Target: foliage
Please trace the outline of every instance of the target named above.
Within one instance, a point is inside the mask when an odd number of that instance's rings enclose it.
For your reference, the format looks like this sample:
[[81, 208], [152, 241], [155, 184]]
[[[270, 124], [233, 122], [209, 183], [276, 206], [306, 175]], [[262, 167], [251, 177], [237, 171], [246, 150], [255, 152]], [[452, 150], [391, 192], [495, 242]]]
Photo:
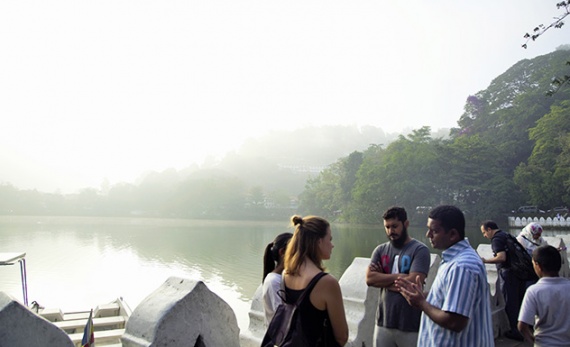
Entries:
[[412, 210], [417, 205], [431, 204], [435, 187], [431, 179], [435, 173], [433, 163], [435, 156], [433, 141], [430, 136], [430, 127], [424, 127], [414, 131], [406, 137], [402, 136], [391, 144], [384, 150], [379, 147], [373, 146], [365, 153], [362, 167], [359, 171], [353, 194], [354, 200], [354, 214], [345, 217], [353, 222], [375, 223], [379, 221], [384, 210], [393, 205], [400, 205]]
[[521, 163], [517, 168], [515, 174], [515, 181], [531, 199], [535, 203], [544, 206], [555, 206], [570, 205], [570, 149], [568, 145], [570, 141], [570, 101], [566, 100], [559, 105], [552, 106], [551, 111], [537, 122], [536, 126], [530, 129], [530, 138], [534, 141], [535, 145], [527, 163]]
[[318, 176], [308, 179], [305, 189], [300, 196], [300, 202], [299, 211], [303, 214], [319, 215], [326, 218], [330, 218], [339, 213], [342, 208], [340, 187], [340, 183], [343, 158], [321, 172]]
[[439, 170], [440, 176], [434, 180], [438, 187], [436, 195], [441, 203], [448, 203], [456, 205], [463, 209], [468, 217], [481, 219], [481, 217], [497, 219], [506, 210], [516, 194], [516, 188], [512, 182], [509, 169], [502, 156], [497, 155], [497, 148], [477, 135], [471, 136], [461, 136], [450, 142], [439, 144], [437, 148], [437, 167], [447, 169]]
[[[8, 184], [0, 185], [0, 214], [134, 216], [223, 219], [274, 219], [287, 220], [294, 213], [319, 215], [332, 220], [356, 223], [378, 223], [382, 212], [393, 204], [407, 207], [412, 223], [424, 222], [425, 215], [416, 212], [416, 206], [434, 206], [445, 203], [458, 205], [472, 222], [485, 218], [500, 219], [521, 205], [537, 205], [544, 210], [570, 204], [570, 90], [564, 89], [547, 98], [542, 92], [550, 82], [550, 76], [560, 75], [570, 57], [570, 50], [559, 50], [550, 54], [518, 62], [491, 82], [488, 88], [468, 97], [463, 114], [447, 139], [435, 138], [428, 126], [416, 129], [389, 142], [375, 129], [349, 130], [349, 135], [342, 135], [342, 127], [327, 134], [315, 129], [295, 132], [295, 137], [278, 139], [272, 146], [256, 145], [266, 151], [266, 156], [254, 157], [251, 147], [248, 155], [232, 153], [215, 165], [178, 171], [173, 169], [158, 173], [149, 173], [136, 184], [121, 183], [112, 186], [107, 183], [100, 189], [86, 189], [76, 194], [49, 194], [18, 189]], [[325, 165], [332, 154], [322, 155], [339, 138], [342, 145], [332, 151], [338, 155], [336, 161]], [[359, 141], [348, 140], [354, 136], [363, 136]], [[304, 148], [311, 154], [304, 157]], [[365, 142], [368, 148], [358, 148]], [[349, 152], [349, 143], [355, 144]]]
[[466, 102], [465, 111], [458, 121], [460, 128], [453, 131], [454, 136], [470, 136], [478, 134], [482, 140], [493, 144], [501, 156], [505, 158], [507, 166], [513, 170], [521, 162], [526, 161], [532, 150], [532, 142], [528, 136], [528, 129], [534, 127], [537, 121], [550, 110], [550, 106], [568, 97], [568, 91], [556, 94], [552, 97], [545, 97], [543, 92], [550, 83], [550, 77], [561, 73], [564, 62], [570, 58], [570, 51], [561, 50], [531, 60], [525, 59], [515, 64], [504, 73], [493, 80], [488, 88], [469, 97]]
[[[558, 10], [562, 10], [562, 15], [561, 13], [558, 17], [554, 17], [554, 21], [548, 25], [541, 24], [534, 28], [531, 34], [527, 33], [523, 36], [526, 40], [522, 47], [526, 49], [530, 40], [534, 41], [548, 30], [552, 28], [561, 28], [564, 24], [564, 20], [570, 13], [570, 1], [561, 1], [556, 4]], [[561, 76], [563, 77], [554, 76], [551, 81], [551, 87], [546, 93], [547, 96], [551, 96], [558, 92], [562, 87], [569, 83], [570, 79], [570, 74], [565, 74]], [[570, 66], [570, 61], [567, 61], [566, 64]]]
[[[431, 138], [429, 127], [420, 128], [405, 136], [401, 136], [385, 148], [379, 144], [372, 144], [362, 155], [362, 163], [356, 173], [356, 178], [349, 193], [350, 184], [341, 184], [341, 179], [348, 171], [341, 160], [310, 181], [300, 199], [304, 207], [343, 220], [361, 223], [378, 223], [382, 212], [392, 204], [406, 207], [412, 219], [421, 217], [415, 213], [416, 206], [433, 206], [444, 203], [454, 204], [462, 208], [470, 222], [474, 223], [487, 218], [502, 219], [519, 205], [536, 204], [546, 209], [556, 206], [569, 204], [570, 170], [570, 138], [567, 131], [569, 91], [562, 91], [551, 97], [545, 97], [542, 91], [550, 82], [550, 76], [560, 74], [564, 60], [568, 60], [570, 51], [560, 50], [547, 55], [519, 62], [492, 81], [488, 88], [468, 97], [464, 113], [458, 121], [459, 128], [453, 129], [448, 140]], [[543, 167], [544, 174], [536, 175], [535, 167]], [[332, 211], [341, 211], [337, 216]]]
[[554, 17], [555, 21], [546, 26], [542, 24], [539, 25], [532, 30], [532, 34], [525, 33], [524, 37], [526, 40], [522, 47], [526, 49], [527, 45], [530, 40], [535, 41], [538, 37], [542, 35], [548, 30], [552, 28], [561, 28], [564, 24], [564, 18], [570, 14], [570, 1], [561, 1], [556, 4], [557, 9], [564, 11], [559, 17]]

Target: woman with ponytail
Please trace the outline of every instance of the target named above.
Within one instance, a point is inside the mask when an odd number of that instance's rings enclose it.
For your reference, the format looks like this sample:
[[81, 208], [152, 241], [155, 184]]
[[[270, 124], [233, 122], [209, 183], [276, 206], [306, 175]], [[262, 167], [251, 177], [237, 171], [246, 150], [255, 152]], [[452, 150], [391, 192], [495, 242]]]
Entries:
[[271, 320], [277, 308], [282, 302], [282, 298], [277, 294], [281, 287], [282, 276], [282, 272], [284, 268], [284, 256], [287, 245], [293, 234], [291, 233], [282, 233], [277, 236], [274, 241], [268, 244], [265, 249], [263, 260], [263, 276], [262, 280], [263, 286], [263, 299], [265, 315], [265, 322], [267, 326]]
[[321, 217], [311, 216], [303, 217], [293, 216], [290, 223], [296, 228], [285, 252], [283, 280], [285, 288], [285, 294], [287, 302], [295, 302], [310, 284], [315, 284], [311, 291], [304, 297], [299, 307], [299, 315], [308, 344], [312, 346], [344, 346], [348, 339], [348, 329], [340, 286], [336, 278], [329, 274], [324, 272], [325, 268], [322, 261], [330, 259], [333, 247], [330, 223]]

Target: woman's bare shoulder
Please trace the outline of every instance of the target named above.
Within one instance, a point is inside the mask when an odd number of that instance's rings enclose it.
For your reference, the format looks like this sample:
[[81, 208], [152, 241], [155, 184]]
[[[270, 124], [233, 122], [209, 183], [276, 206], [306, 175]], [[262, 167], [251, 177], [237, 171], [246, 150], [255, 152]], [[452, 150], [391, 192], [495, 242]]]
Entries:
[[339, 282], [338, 281], [334, 276], [329, 273], [326, 274], [328, 275], [323, 276], [319, 281], [317, 284], [319, 285], [319, 283], [322, 287], [326, 287], [328, 288], [333, 287], [337, 287], [339, 286]]

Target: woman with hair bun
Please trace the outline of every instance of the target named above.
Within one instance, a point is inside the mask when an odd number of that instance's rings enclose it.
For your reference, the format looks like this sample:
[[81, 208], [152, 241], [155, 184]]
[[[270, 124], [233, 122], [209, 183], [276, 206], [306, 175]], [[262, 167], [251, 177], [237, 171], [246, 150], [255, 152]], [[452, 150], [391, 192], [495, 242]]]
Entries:
[[282, 302], [282, 298], [277, 294], [281, 287], [282, 275], [284, 267], [284, 256], [287, 245], [293, 234], [291, 233], [282, 233], [277, 236], [274, 241], [268, 244], [265, 249], [263, 260], [263, 272], [262, 285], [263, 283], [262, 293], [265, 315], [265, 322], [267, 326], [273, 317], [277, 308]]
[[311, 216], [304, 217], [292, 216], [291, 223], [295, 228], [293, 236], [289, 243], [285, 253], [283, 282], [285, 286], [285, 294], [287, 302], [295, 302], [313, 279], [317, 281], [311, 292], [306, 294], [299, 307], [300, 320], [310, 346], [319, 346], [326, 340], [329, 346], [344, 346], [348, 339], [348, 327], [345, 315], [342, 295], [340, 286], [336, 278], [324, 272], [325, 268], [322, 261], [330, 259], [333, 247], [330, 223], [321, 217]]

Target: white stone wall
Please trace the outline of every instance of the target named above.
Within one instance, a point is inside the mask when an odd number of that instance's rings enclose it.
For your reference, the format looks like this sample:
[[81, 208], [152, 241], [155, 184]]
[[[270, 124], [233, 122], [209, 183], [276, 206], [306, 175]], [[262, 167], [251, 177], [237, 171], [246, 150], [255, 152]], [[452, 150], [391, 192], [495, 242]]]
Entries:
[[[370, 262], [370, 258], [356, 257], [338, 281], [340, 285], [343, 296], [343, 301], [349, 329], [349, 339], [345, 347], [371, 347], [375, 323], [376, 312], [377, 308], [380, 290], [377, 288], [367, 286], [365, 277], [366, 269]], [[249, 315], [250, 319], [249, 329], [240, 334], [240, 347], [259, 347], [265, 331], [263, 307], [261, 299], [261, 285], [254, 295]], [[439, 255], [432, 254], [430, 270], [426, 282], [426, 288], [430, 288], [441, 260]]]
[[563, 217], [559, 218], [553, 217], [516, 217], [510, 216], [512, 217], [508, 217], [508, 223], [509, 227], [514, 228], [521, 228], [521, 229], [531, 222], [536, 222], [540, 224], [544, 227], [563, 228], [570, 228], [570, 217]]
[[180, 347], [194, 346], [203, 347], [214, 347], [218, 346], [239, 347], [239, 330], [235, 314], [231, 308], [225, 301], [209, 290], [203, 282], [175, 277], [171, 277], [160, 287], [141, 302], [133, 312], [127, 323], [125, 333], [121, 339], [123, 347], [150, 347], [157, 346]]
[[[249, 314], [250, 321], [248, 329], [240, 333], [235, 314], [228, 304], [208, 289], [204, 282], [172, 277], [146, 298], [133, 312], [127, 323], [126, 330], [122, 338], [122, 347], [184, 346], [207, 347], [259, 347], [265, 331], [264, 316], [260, 285], [254, 294]], [[345, 347], [371, 347], [378, 301], [379, 289], [366, 286], [365, 275], [370, 258], [356, 257], [339, 280], [342, 292], [349, 329], [349, 339]], [[5, 294], [0, 291], [0, 347], [41, 347], [69, 347], [73, 346], [67, 335], [61, 330]], [[498, 286], [496, 266], [486, 263], [488, 281], [490, 288], [490, 299], [493, 315], [494, 333], [497, 338], [508, 329], [508, 321], [504, 312], [504, 300]], [[430, 269], [426, 282], [426, 290], [430, 289], [441, 261], [438, 255], [432, 253]], [[545, 237], [548, 243], [556, 247], [564, 247], [570, 240], [569, 236]], [[560, 275], [566, 277], [570, 277], [567, 251], [561, 251], [563, 263]], [[490, 244], [482, 244], [477, 247], [477, 253], [486, 258], [493, 256]]]
[[0, 347], [75, 347], [68, 335], [62, 330], [43, 318], [37, 315], [29, 309], [5, 293], [0, 292]]

